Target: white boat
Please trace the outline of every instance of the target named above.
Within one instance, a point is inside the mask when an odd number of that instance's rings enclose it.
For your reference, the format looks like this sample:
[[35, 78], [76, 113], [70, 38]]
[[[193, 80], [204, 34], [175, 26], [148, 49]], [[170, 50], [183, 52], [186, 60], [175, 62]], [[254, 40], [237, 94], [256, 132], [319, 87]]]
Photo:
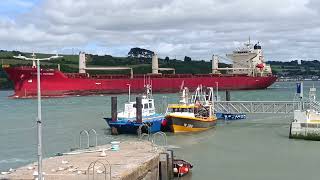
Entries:
[[290, 132], [289, 137], [292, 138], [299, 139], [316, 140], [320, 140], [320, 115], [319, 108], [315, 107], [320, 107], [320, 103], [315, 100], [316, 94], [316, 90], [313, 86], [313, 88], [310, 88], [309, 99], [309, 107], [308, 109], [296, 110], [294, 112], [294, 119], [291, 123], [290, 128]]
[[[141, 103], [141, 108], [142, 114], [141, 121], [137, 121], [137, 110], [136, 105], [137, 105], [135, 101], [130, 101], [130, 89], [129, 92], [129, 100], [124, 106], [124, 111], [117, 113], [117, 117], [114, 121], [112, 118], [104, 118], [110, 127], [112, 134], [132, 134], [139, 133], [138, 131], [140, 126], [145, 126], [149, 127], [146, 131], [152, 133], [157, 132], [161, 130], [162, 123], [164, 119], [164, 115], [162, 114], [156, 113], [155, 108], [154, 100], [152, 97], [152, 93], [151, 84], [145, 85], [146, 89], [146, 94], [142, 96]], [[142, 128], [141, 131], [144, 131]]]

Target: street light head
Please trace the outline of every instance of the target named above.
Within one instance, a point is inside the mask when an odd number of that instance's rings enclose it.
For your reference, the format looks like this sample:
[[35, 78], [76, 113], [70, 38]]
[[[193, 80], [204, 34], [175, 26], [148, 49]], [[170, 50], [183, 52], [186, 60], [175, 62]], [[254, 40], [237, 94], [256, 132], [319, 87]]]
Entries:
[[13, 56], [13, 58], [20, 59], [28, 59], [26, 57], [21, 55], [20, 53], [18, 56]]
[[62, 58], [64, 56], [59, 56], [57, 53], [55, 56], [51, 56], [50, 59], [55, 59]]
[[37, 61], [48, 60], [61, 58], [64, 56], [61, 56], [57, 55], [46, 58], [35, 58], [36, 56], [35, 57], [34, 52], [32, 56], [31, 57], [33, 58], [28, 58], [24, 56], [20, 56], [22, 55], [20, 54], [17, 56], [13, 56], [14, 58], [19, 59], [28, 60]]

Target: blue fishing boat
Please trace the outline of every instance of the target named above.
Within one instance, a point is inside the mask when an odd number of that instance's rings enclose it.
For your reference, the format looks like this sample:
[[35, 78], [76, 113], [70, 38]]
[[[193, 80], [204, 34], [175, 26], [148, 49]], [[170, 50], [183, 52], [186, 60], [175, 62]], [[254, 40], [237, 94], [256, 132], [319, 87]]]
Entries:
[[125, 103], [124, 108], [122, 112], [117, 113], [116, 108], [116, 100], [112, 100], [112, 118], [104, 118], [110, 127], [112, 134], [136, 134], [140, 129], [142, 133], [143, 132], [148, 133], [148, 132], [153, 133], [160, 131], [164, 118], [163, 114], [156, 113], [155, 108], [154, 100], [152, 96], [151, 84], [145, 86], [146, 88], [146, 93], [141, 97], [137, 97], [136, 101], [130, 102], [130, 89], [129, 92], [129, 102]]

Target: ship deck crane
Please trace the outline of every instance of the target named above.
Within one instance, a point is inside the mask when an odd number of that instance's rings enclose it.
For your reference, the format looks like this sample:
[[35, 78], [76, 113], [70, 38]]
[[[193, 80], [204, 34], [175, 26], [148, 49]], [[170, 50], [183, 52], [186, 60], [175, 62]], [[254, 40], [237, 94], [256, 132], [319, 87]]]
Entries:
[[110, 70], [130, 70], [130, 77], [133, 78], [133, 68], [129, 67], [87, 67], [86, 64], [86, 54], [84, 52], [80, 52], [79, 57], [79, 73], [86, 73], [86, 70], [105, 70], [103, 71]]

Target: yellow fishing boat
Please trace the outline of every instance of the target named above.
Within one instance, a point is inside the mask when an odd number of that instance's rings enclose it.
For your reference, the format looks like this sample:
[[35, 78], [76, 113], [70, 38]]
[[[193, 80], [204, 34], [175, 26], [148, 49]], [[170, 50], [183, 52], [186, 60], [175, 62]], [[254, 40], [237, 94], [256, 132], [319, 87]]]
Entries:
[[170, 104], [168, 105], [165, 118], [167, 122], [167, 126], [169, 130], [175, 133], [180, 132], [193, 132], [206, 130], [215, 126], [217, 119], [214, 113], [213, 103], [210, 102], [210, 98], [208, 99], [201, 100], [201, 96], [203, 98], [211, 97], [210, 93], [207, 95], [201, 95], [202, 89], [198, 88], [196, 92], [191, 101], [189, 101], [188, 96], [188, 88], [184, 88], [182, 95], [182, 99], [180, 104]]

